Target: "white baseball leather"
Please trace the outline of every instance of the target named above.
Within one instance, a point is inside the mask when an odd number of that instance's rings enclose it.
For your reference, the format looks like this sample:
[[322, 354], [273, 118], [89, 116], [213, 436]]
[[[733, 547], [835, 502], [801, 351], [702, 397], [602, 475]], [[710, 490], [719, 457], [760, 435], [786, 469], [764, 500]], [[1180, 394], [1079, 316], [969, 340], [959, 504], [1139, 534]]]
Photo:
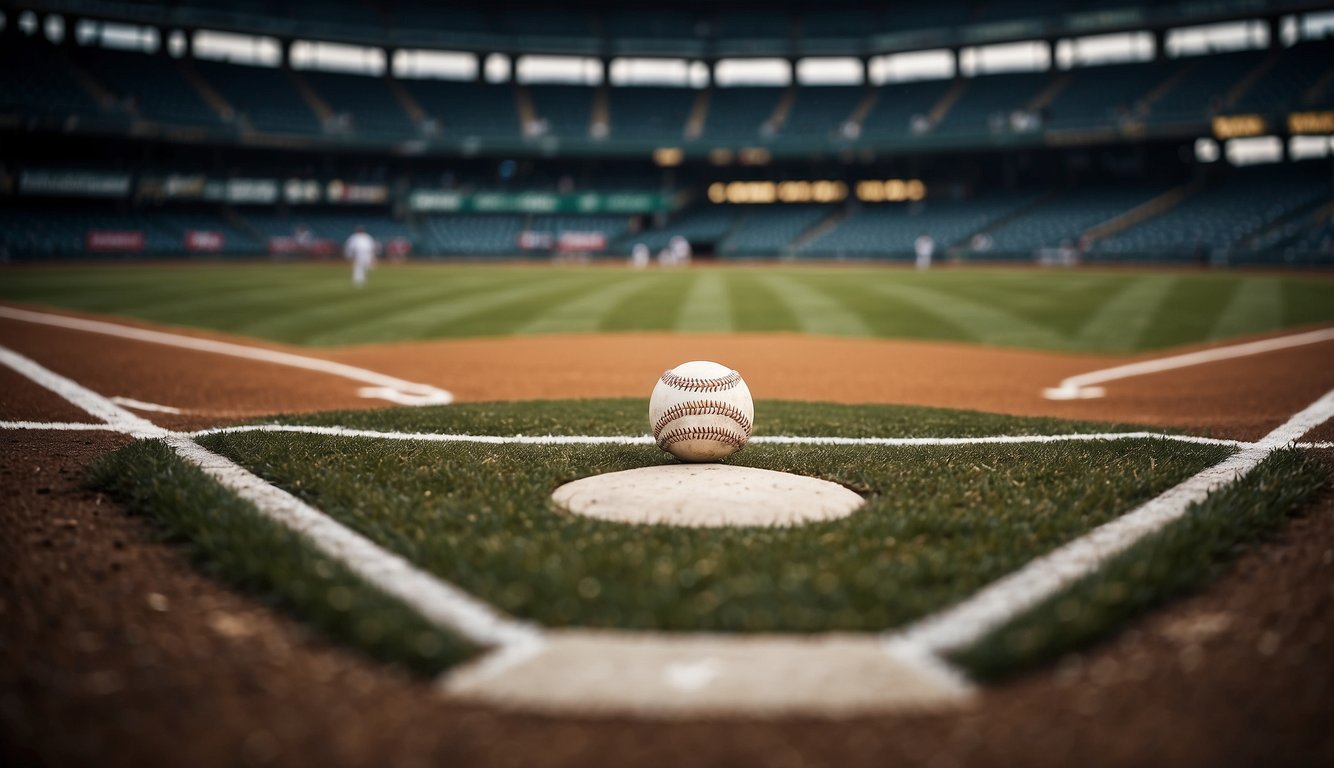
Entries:
[[738, 372], [711, 361], [691, 361], [679, 365], [663, 374], [655, 386], [650, 399], [649, 418], [653, 435], [662, 449], [685, 461], [696, 462], [717, 461], [735, 452], [745, 445], [753, 430], [754, 408], [750, 391]]

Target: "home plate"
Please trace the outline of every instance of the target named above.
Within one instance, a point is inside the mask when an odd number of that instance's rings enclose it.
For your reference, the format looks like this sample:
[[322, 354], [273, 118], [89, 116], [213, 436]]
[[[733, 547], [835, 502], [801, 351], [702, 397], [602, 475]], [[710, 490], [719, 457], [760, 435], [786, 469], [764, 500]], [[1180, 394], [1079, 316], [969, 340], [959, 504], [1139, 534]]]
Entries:
[[834, 482], [789, 473], [721, 464], [675, 464], [634, 469], [586, 477], [561, 486], [553, 492], [553, 501], [571, 512], [596, 519], [628, 523], [697, 527], [760, 526], [781, 527], [845, 518], [864, 504], [862, 496]]
[[590, 630], [554, 630], [530, 649], [506, 659], [483, 660], [445, 675], [441, 684], [447, 695], [461, 699], [533, 712], [677, 718], [711, 715], [799, 715], [832, 717], [892, 711], [923, 711], [958, 706], [971, 700], [972, 687], [932, 657], [896, 646], [875, 635], [742, 636], [624, 633]]

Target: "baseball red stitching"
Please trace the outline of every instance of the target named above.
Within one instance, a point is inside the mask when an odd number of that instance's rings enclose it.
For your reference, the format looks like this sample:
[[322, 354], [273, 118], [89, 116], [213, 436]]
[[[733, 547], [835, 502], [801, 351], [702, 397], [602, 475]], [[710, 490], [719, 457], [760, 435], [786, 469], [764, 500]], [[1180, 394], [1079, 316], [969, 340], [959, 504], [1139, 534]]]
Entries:
[[666, 450], [677, 442], [696, 439], [712, 440], [730, 445], [735, 449], [741, 449], [746, 442], [746, 438], [729, 429], [709, 426], [711, 427], [690, 427], [674, 429], [667, 432], [658, 440], [658, 444], [661, 449]]
[[683, 377], [676, 374], [671, 370], [667, 370], [661, 377], [661, 381], [669, 386], [688, 391], [707, 392], [715, 392], [730, 389], [742, 380], [740, 374], [734, 370], [724, 376], [716, 378], [701, 378]]
[[730, 404], [717, 401], [690, 401], [673, 406], [663, 413], [654, 425], [653, 432], [655, 437], [672, 421], [682, 417], [689, 416], [714, 415], [723, 416], [730, 419], [743, 429], [747, 437], [751, 434], [752, 426], [751, 422], [741, 410]]

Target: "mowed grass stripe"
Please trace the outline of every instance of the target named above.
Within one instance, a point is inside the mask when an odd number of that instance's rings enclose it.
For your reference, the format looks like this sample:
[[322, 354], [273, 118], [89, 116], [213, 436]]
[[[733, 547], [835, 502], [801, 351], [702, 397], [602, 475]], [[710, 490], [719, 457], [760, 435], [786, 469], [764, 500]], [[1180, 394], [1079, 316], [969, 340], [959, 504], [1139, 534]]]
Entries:
[[[276, 318], [291, 312], [294, 307], [323, 306], [327, 299], [338, 299], [353, 293], [353, 288], [344, 280], [336, 280], [330, 275], [322, 277], [313, 276], [300, 284], [285, 283], [276, 285], [250, 283], [243, 287], [203, 296], [194, 295], [176, 296], [170, 299], [136, 308], [136, 316], [169, 323], [183, 312], [188, 312], [199, 321], [229, 331], [245, 327], [261, 318]], [[245, 316], [239, 316], [235, 308], [243, 304], [247, 309]]]
[[727, 276], [727, 286], [729, 305], [733, 308], [734, 330], [744, 332], [794, 331], [800, 326], [787, 305], [770, 289], [761, 282], [757, 272], [730, 272]]
[[437, 336], [459, 337], [518, 334], [519, 330], [556, 305], [576, 299], [586, 294], [595, 283], [588, 275], [572, 274], [566, 279], [554, 280], [549, 278], [535, 286], [530, 284], [527, 291], [520, 298], [504, 303], [492, 305], [480, 311], [469, 313], [453, 320], [447, 324], [437, 326], [426, 333], [426, 337]]
[[387, 303], [372, 315], [354, 324], [348, 324], [309, 338], [307, 343], [330, 344], [365, 343], [424, 337], [433, 329], [473, 312], [484, 311], [494, 306], [519, 299], [549, 287], [524, 284], [525, 293], [519, 293], [497, 279], [469, 275], [446, 283], [431, 283], [386, 294]]
[[640, 290], [626, 297], [603, 317], [603, 329], [610, 332], [623, 331], [655, 331], [670, 330], [674, 326], [680, 309], [693, 282], [693, 275], [683, 271], [659, 276], [651, 276], [644, 273], [636, 273], [630, 278], [641, 284]]
[[299, 343], [319, 345], [366, 339], [365, 328], [384, 315], [407, 308], [417, 308], [434, 303], [447, 291], [447, 282], [436, 280], [389, 290], [380, 285], [369, 285], [359, 291], [347, 285], [342, 293], [337, 293], [321, 302], [292, 307], [286, 313], [259, 319], [245, 327], [250, 333], [263, 336], [276, 335]]
[[734, 327], [729, 289], [724, 274], [714, 270], [694, 272], [688, 291], [678, 309], [673, 326], [678, 332], [730, 332]]
[[[1139, 341], [1139, 347], [1146, 349], [1169, 347], [1195, 343], [1208, 338], [1211, 329], [1231, 297], [1232, 289], [1237, 282], [1233, 276], [1219, 275], [1217, 279], [1203, 280], [1178, 280], [1158, 309], [1157, 313]], [[1180, 307], [1192, 307], [1194, 312], [1181, 312]]]
[[1129, 284], [1109, 300], [1079, 329], [1078, 337], [1081, 345], [1109, 351], [1127, 352], [1140, 348], [1141, 341], [1178, 280], [1174, 277], [1154, 275], [1140, 278]]
[[1034, 323], [998, 308], [932, 289], [895, 282], [879, 281], [871, 289], [889, 298], [903, 303], [956, 327], [965, 337], [985, 344], [1059, 348], [1067, 346], [1062, 336], [1051, 328]]
[[644, 283], [632, 277], [624, 277], [614, 282], [590, 285], [589, 289], [577, 297], [563, 302], [536, 316], [516, 329], [516, 333], [526, 334], [586, 332], [603, 329], [603, 319], [623, 300], [646, 287]]
[[871, 329], [860, 315], [852, 311], [844, 304], [810, 285], [776, 273], [769, 273], [762, 276], [761, 281], [782, 301], [786, 304], [792, 316], [796, 318], [802, 331], [822, 335], [867, 336], [872, 335]]
[[921, 312], [916, 306], [892, 299], [874, 289], [874, 283], [862, 274], [842, 274], [831, 273], [814, 277], [813, 282], [827, 293], [837, 295], [845, 305], [862, 316], [872, 334], [879, 337], [922, 338], [964, 340], [972, 338], [957, 326], [937, 316]]
[[1208, 334], [1209, 339], [1219, 339], [1248, 334], [1260, 333], [1280, 328], [1283, 321], [1283, 291], [1281, 283], [1277, 279], [1268, 277], [1257, 277], [1238, 283], [1227, 304], [1218, 316]]
[[[709, 331], [853, 333], [882, 337], [978, 341], [989, 344], [1095, 352], [1133, 352], [1208, 341], [1210, 337], [1334, 323], [1334, 280], [1318, 272], [1289, 275], [1112, 270], [943, 270], [920, 274], [906, 270], [856, 266], [833, 268], [777, 265], [641, 271], [544, 265], [409, 264], [377, 268], [366, 291], [353, 292], [345, 264], [240, 264], [79, 266], [6, 268], [0, 276], [0, 299], [58, 306], [255, 336], [286, 343], [327, 344], [508, 334], [538, 319], [561, 304], [633, 276], [643, 287], [613, 302], [593, 331]], [[476, 304], [473, 297], [494, 293]]]

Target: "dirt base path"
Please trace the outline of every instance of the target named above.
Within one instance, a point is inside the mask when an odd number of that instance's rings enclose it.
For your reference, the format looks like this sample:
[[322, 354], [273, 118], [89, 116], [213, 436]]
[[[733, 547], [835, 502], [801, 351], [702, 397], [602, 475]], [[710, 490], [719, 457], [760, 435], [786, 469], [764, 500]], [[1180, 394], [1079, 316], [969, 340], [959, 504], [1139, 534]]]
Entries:
[[[1047, 400], [1041, 393], [1067, 377], [1153, 356], [1120, 357], [1061, 354], [950, 343], [811, 337], [789, 334], [715, 335], [633, 334], [589, 336], [549, 336], [420, 342], [323, 349], [297, 348], [218, 334], [167, 328], [161, 330], [334, 361], [449, 390], [461, 401], [646, 396], [662, 370], [689, 359], [715, 359], [742, 371], [756, 398], [909, 404], [1179, 427], [1218, 437], [1255, 439], [1334, 386], [1334, 341], [1111, 382], [1105, 397], [1091, 400]], [[391, 403], [359, 397], [360, 384], [325, 373], [69, 329], [0, 319], [0, 342], [101, 393], [184, 410], [189, 418], [162, 421], [213, 423], [272, 414], [386, 406]]]

